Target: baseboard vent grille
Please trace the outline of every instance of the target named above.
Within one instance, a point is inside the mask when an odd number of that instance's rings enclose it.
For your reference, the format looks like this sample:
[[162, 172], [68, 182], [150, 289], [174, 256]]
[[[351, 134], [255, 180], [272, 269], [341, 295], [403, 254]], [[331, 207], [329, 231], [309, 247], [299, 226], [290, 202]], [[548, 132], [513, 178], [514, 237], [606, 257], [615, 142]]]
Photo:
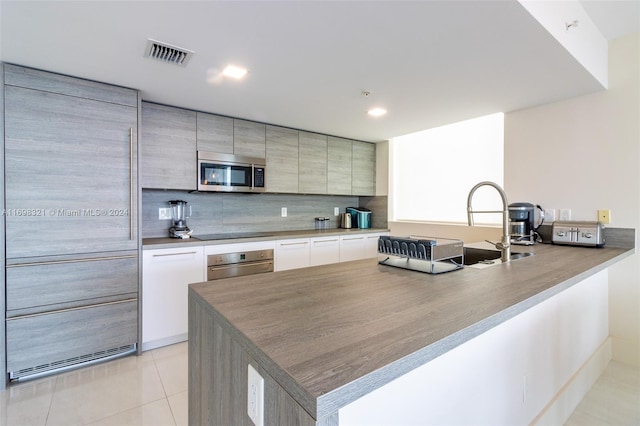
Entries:
[[63, 360], [55, 361], [32, 367], [26, 368], [16, 371], [8, 372], [10, 382], [18, 382], [38, 378], [46, 375], [57, 374], [65, 371], [106, 361], [131, 354], [136, 352], [137, 348], [137, 344], [133, 344], [96, 352], [94, 353], [81, 355]]
[[151, 39], [148, 39], [145, 50], [145, 57], [149, 57], [160, 61], [174, 64], [185, 67], [195, 52]]

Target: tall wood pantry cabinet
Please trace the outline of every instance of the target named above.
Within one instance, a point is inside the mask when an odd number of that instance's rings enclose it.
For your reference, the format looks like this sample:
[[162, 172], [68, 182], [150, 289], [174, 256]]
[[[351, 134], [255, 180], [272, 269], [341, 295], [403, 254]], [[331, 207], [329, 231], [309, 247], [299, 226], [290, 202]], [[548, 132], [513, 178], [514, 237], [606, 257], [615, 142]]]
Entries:
[[100, 360], [136, 351], [138, 333], [139, 237], [137, 218], [138, 202], [138, 91], [12, 65], [4, 64], [4, 134], [6, 222], [6, 360], [8, 379], [13, 380], [45, 374], [74, 366], [80, 362]]

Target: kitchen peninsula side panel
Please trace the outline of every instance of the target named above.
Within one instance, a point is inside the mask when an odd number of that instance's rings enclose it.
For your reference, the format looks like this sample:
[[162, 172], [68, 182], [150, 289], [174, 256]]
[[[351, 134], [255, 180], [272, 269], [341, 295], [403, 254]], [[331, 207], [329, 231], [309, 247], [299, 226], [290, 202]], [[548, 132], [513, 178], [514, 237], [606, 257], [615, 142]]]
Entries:
[[307, 412], [251, 357], [214, 316], [209, 306], [198, 300], [190, 289], [189, 298], [189, 395], [189, 424], [198, 425], [219, 425], [254, 426], [247, 413], [247, 372], [249, 363], [264, 379], [264, 425], [330, 426], [338, 424], [337, 413], [317, 421]]

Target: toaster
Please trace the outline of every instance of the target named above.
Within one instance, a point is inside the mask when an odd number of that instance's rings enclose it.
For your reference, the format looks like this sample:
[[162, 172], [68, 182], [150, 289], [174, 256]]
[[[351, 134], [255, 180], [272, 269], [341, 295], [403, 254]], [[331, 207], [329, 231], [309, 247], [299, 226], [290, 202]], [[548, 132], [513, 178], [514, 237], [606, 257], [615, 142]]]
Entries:
[[605, 243], [604, 231], [604, 227], [601, 222], [579, 221], [554, 221], [552, 227], [552, 243], [557, 244], [598, 247], [603, 247]]

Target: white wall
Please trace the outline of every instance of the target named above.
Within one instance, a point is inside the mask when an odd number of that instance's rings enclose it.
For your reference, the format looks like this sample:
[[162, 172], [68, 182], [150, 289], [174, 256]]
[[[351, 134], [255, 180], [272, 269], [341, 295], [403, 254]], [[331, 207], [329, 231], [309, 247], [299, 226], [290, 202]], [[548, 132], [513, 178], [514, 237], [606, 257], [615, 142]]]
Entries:
[[[571, 208], [573, 220], [597, 220], [597, 209], [611, 209], [611, 227], [640, 228], [640, 32], [611, 42], [609, 48], [609, 90], [533, 108], [505, 114], [505, 189], [510, 201], [528, 201], [541, 204], [545, 208]], [[613, 343], [613, 359], [640, 366], [640, 256], [636, 254], [610, 268], [610, 331]], [[636, 248], [640, 240], [636, 231]]]
[[[594, 275], [406, 374], [377, 389], [339, 410], [339, 425], [516, 425], [531, 424], [536, 417], [541, 420], [539, 424], [562, 425], [591, 386], [594, 379], [571, 387], [571, 396], [563, 400], [565, 407], [559, 409], [548, 405], [573, 379], [607, 337], [607, 270]], [[596, 378], [607, 363], [602, 362], [597, 371]]]

